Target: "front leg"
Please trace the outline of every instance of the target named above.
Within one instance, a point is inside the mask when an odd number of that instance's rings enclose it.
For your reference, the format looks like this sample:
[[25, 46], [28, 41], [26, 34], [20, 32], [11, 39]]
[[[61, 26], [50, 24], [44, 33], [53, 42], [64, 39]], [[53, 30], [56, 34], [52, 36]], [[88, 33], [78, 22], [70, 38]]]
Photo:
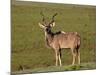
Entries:
[[62, 66], [61, 55], [61, 48], [59, 51], [59, 60], [60, 66]]
[[58, 62], [59, 56], [58, 50], [55, 50], [55, 55], [56, 61], [55, 65], [58, 66]]

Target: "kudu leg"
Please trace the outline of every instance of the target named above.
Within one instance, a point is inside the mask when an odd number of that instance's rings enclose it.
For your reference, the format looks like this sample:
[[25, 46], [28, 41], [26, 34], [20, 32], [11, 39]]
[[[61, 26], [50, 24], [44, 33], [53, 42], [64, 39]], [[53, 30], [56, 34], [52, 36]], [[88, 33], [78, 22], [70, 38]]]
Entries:
[[78, 63], [80, 66], [80, 52], [78, 52]]
[[55, 65], [58, 66], [58, 57], [59, 59], [58, 55], [58, 51], [55, 51], [56, 63]]
[[80, 53], [79, 49], [76, 49], [77, 55], [78, 64], [80, 65]]
[[62, 66], [61, 57], [61, 50], [59, 50], [59, 60], [60, 66]]
[[72, 60], [72, 65], [74, 65], [76, 60], [76, 52], [72, 51], [73, 61]]
[[73, 53], [73, 58], [72, 65], [76, 64], [75, 63], [75, 55]]

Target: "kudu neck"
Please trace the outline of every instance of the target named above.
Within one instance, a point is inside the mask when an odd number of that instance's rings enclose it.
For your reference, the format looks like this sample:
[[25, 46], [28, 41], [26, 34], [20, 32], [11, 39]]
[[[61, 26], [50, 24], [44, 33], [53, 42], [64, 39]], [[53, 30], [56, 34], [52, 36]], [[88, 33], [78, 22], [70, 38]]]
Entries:
[[51, 42], [52, 44], [53, 36], [53, 32], [50, 30], [49, 32], [45, 32], [45, 37], [46, 45], [50, 47]]

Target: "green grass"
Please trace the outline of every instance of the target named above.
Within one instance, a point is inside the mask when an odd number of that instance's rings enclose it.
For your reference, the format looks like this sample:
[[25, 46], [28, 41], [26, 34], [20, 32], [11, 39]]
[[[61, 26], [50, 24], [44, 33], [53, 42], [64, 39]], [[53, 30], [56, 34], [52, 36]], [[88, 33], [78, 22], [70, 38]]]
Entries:
[[[12, 57], [11, 64], [11, 68], [12, 72], [17, 71], [19, 71], [19, 67], [24, 65], [24, 69], [33, 69], [44, 68], [48, 68], [48, 72], [49, 70], [48, 66], [49, 67], [51, 67], [55, 65], [55, 60], [54, 51], [45, 47], [44, 36], [44, 34], [42, 30], [38, 25], [38, 22], [41, 22], [41, 18], [40, 11], [42, 10], [49, 20], [54, 13], [57, 12], [58, 14], [55, 19], [56, 23], [56, 26], [51, 30], [55, 32], [61, 30], [68, 32], [71, 31], [77, 31], [81, 36], [81, 49], [80, 47], [81, 55], [81, 62], [83, 63], [87, 63], [96, 62], [96, 7], [94, 6], [84, 6], [65, 4], [57, 4], [43, 3], [28, 2], [30, 3], [24, 2], [18, 2], [14, 4], [12, 4], [12, 11], [11, 9], [12, 17], [12, 23], [11, 27], [12, 29], [11, 34], [12, 32], [11, 39], [11, 53], [12, 51], [11, 59]], [[68, 49], [64, 50], [62, 50], [62, 64], [65, 65], [70, 65], [72, 62], [72, 58], [71, 51]], [[91, 67], [88, 68], [91, 69]], [[43, 70], [46, 71], [45, 69]]]
[[26, 74], [31, 73], [36, 73], [49, 72], [59, 72], [68, 71], [72, 71], [85, 70], [89, 70], [91, 67], [91, 71], [93, 68], [94, 70], [96, 66], [95, 63], [82, 63], [84, 64], [76, 65], [67, 65], [66, 67], [66, 65], [59, 67], [61, 66], [56, 67], [56, 66], [45, 67], [43, 68], [29, 69], [23, 70], [25, 69], [18, 71], [12, 72], [12, 74], [24, 74], [22, 73]]

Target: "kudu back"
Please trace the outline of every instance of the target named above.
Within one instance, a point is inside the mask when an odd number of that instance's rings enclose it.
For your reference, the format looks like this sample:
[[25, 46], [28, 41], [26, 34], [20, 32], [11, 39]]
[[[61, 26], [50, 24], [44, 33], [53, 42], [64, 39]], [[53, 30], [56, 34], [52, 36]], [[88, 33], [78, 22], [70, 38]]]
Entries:
[[[46, 22], [45, 18], [43, 13], [41, 11], [41, 14], [43, 18], [42, 19], [42, 23], [39, 23], [39, 26], [44, 29], [45, 37], [46, 45], [54, 49], [55, 53], [56, 62], [55, 65], [58, 66], [58, 64], [60, 64], [60, 67], [62, 65], [61, 60], [61, 49], [64, 48], [70, 48], [71, 50], [71, 51], [73, 58], [72, 65], [76, 64], [75, 63], [76, 57], [78, 58], [78, 64], [80, 64], [80, 51], [79, 50], [81, 42], [80, 39], [81, 41], [80, 36], [77, 32], [68, 32], [60, 31], [53, 33], [51, 30], [51, 28], [55, 26], [55, 23], [54, 18], [57, 14], [56, 12], [52, 17], [51, 21], [50, 22]], [[57, 62], [59, 61], [59, 63]]]

